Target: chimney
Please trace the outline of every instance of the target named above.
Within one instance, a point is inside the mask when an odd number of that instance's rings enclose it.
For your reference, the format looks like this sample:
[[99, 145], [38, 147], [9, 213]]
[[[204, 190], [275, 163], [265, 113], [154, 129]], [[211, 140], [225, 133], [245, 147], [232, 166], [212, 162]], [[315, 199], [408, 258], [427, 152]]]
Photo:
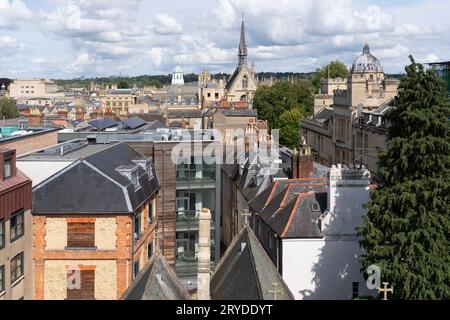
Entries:
[[306, 143], [304, 136], [301, 137], [300, 152], [294, 149], [292, 159], [292, 179], [306, 178], [310, 177], [314, 170], [313, 164], [314, 160], [310, 147]]
[[211, 234], [210, 229], [211, 217], [211, 213], [209, 209], [203, 208], [199, 216], [199, 241], [198, 264], [197, 291], [197, 300], [210, 300], [210, 266]]
[[301, 137], [301, 142], [299, 156], [299, 165], [298, 170], [299, 178], [309, 178], [313, 172], [314, 170], [313, 165], [314, 159], [313, 161], [313, 156], [311, 153], [311, 149], [306, 143], [304, 136]]
[[299, 157], [297, 149], [295, 149], [293, 150], [292, 159], [292, 179], [296, 179], [299, 177], [298, 172], [298, 163]]

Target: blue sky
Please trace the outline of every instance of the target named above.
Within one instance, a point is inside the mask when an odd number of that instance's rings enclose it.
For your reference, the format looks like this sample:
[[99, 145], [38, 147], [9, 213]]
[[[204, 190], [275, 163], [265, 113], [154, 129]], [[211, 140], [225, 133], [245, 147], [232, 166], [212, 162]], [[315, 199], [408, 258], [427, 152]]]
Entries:
[[0, 77], [18, 78], [23, 77], [64, 78], [118, 75], [162, 74], [171, 72], [176, 62], [180, 62], [185, 72], [198, 72], [207, 67], [212, 72], [232, 72], [237, 62], [237, 50], [241, 13], [245, 13], [250, 62], [254, 63], [257, 71], [279, 71], [310, 72], [332, 60], [339, 59], [349, 66], [361, 51], [365, 41], [369, 43], [373, 54], [379, 58], [387, 73], [402, 72], [411, 53], [419, 62], [433, 62], [437, 60], [450, 60], [450, 20], [448, 16], [450, 5], [449, 0], [358, 0], [193, 0], [0, 0]]

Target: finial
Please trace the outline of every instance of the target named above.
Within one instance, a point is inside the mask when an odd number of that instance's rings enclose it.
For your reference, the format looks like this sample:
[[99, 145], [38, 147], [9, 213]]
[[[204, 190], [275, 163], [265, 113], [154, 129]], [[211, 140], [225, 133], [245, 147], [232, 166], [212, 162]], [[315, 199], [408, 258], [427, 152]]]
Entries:
[[363, 49], [363, 53], [370, 53], [370, 48], [367, 42], [366, 41], [364, 48]]

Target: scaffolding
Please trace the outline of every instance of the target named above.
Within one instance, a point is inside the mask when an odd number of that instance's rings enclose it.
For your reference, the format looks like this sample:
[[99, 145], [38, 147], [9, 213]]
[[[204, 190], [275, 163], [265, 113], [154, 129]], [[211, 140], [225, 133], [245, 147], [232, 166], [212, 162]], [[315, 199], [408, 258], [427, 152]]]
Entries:
[[446, 83], [447, 89], [447, 96], [449, 96], [450, 98], [450, 60], [449, 61], [445, 62], [428, 63], [429, 66], [436, 71], [437, 75], [443, 79]]

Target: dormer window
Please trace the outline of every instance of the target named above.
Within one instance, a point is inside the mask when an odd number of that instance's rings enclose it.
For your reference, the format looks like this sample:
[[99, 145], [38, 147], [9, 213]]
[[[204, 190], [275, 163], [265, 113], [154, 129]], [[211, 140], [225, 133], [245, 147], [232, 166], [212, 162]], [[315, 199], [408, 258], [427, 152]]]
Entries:
[[131, 160], [135, 163], [144, 170], [147, 174], [150, 181], [153, 177], [152, 162], [152, 158], [151, 157], [149, 158], [142, 158]]
[[120, 167], [119, 166], [116, 170], [116, 171], [125, 177], [134, 185], [135, 189], [136, 190], [137, 190], [141, 187], [139, 183], [138, 168], [138, 166], [130, 165], [125, 165]]
[[10, 178], [12, 175], [12, 159], [10, 158], [4, 160], [4, 179]]
[[320, 212], [320, 208], [319, 203], [314, 201], [315, 202], [311, 202], [311, 207], [313, 212]]

